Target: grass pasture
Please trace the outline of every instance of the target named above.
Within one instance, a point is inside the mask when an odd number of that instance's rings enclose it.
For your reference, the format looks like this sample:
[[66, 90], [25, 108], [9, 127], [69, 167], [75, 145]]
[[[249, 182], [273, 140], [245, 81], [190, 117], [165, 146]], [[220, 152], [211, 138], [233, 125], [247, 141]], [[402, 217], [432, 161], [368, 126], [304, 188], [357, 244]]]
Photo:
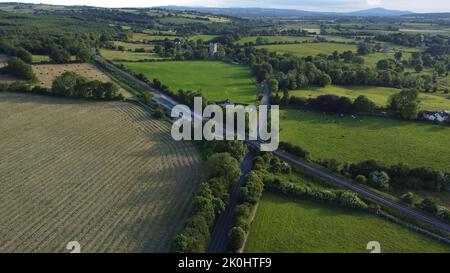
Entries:
[[238, 65], [234, 65], [221, 62], [211, 61], [171, 61], [169, 62], [142, 62], [138, 63], [126, 62], [122, 62], [126, 67], [138, 73], [142, 73], [150, 79], [158, 78], [164, 84], [170, 87], [174, 92], [180, 89], [196, 91], [200, 91], [208, 100], [217, 101], [226, 99], [230, 99], [234, 102], [245, 103], [254, 103], [256, 99], [256, 90], [251, 73], [247, 67]]
[[[294, 96], [308, 98], [315, 98], [322, 95], [331, 94], [348, 97], [354, 100], [360, 95], [364, 95], [373, 101], [379, 106], [385, 107], [388, 103], [389, 97], [401, 91], [400, 89], [383, 87], [365, 86], [340, 86], [332, 85], [324, 88], [320, 87], [313, 87], [305, 89], [292, 91], [289, 92], [291, 96]], [[446, 96], [440, 93], [420, 93], [419, 97], [421, 102], [419, 107], [423, 110], [450, 110], [450, 99], [446, 98]]]
[[304, 43], [302, 44], [275, 45], [256, 46], [259, 48], [265, 48], [271, 51], [279, 53], [277, 54], [282, 54], [289, 53], [301, 57], [314, 56], [319, 54], [323, 54], [330, 55], [335, 51], [342, 52], [350, 50], [356, 52], [357, 47], [354, 45], [343, 44], [333, 43]]
[[154, 46], [149, 44], [139, 43], [128, 43], [120, 41], [114, 41], [114, 45], [117, 47], [122, 46], [127, 50], [129, 50], [134, 51], [134, 50], [143, 48], [144, 49], [147, 51], [152, 51], [154, 48]]
[[177, 38], [182, 38], [178, 36], [164, 35], [152, 35], [144, 33], [133, 33], [132, 38], [129, 39], [130, 41], [137, 42], [153, 41], [166, 40], [164, 39], [174, 40]]
[[369, 253], [366, 249], [367, 243], [371, 241], [378, 241], [381, 245], [381, 251], [385, 253], [446, 252], [450, 252], [450, 247], [444, 244], [371, 214], [353, 211], [320, 203], [289, 198], [276, 194], [264, 193], [259, 205], [256, 216], [251, 228], [249, 237], [246, 245], [245, 252], [254, 253], [274, 252], [283, 253]]
[[255, 44], [258, 38], [262, 38], [263, 39], [269, 43], [274, 43], [293, 42], [300, 43], [306, 41], [312, 41], [316, 38], [312, 37], [304, 37], [284, 36], [252, 36], [250, 37], [246, 37], [242, 38], [238, 41], [235, 43], [242, 45], [246, 43], [250, 43], [251, 42]]
[[105, 49], [100, 49], [100, 54], [106, 59], [113, 61], [121, 61], [125, 60], [130, 61], [153, 60], [159, 60], [163, 59], [156, 53], [142, 52], [122, 51]]
[[337, 114], [327, 114], [297, 109], [281, 109], [280, 114], [280, 137], [282, 141], [290, 142], [305, 148], [310, 152], [313, 159], [335, 158], [343, 162], [355, 162], [370, 159], [374, 159], [387, 164], [405, 163], [411, 166], [432, 167], [449, 171], [450, 151], [448, 144], [450, 140], [450, 127], [426, 123], [414, 122], [376, 117], [358, 116], [354, 119], [350, 116], [341, 116]]
[[34, 63], [49, 62], [50, 60], [49, 56], [45, 55], [33, 55], [32, 58], [32, 62]]
[[4, 160], [0, 161], [0, 213], [2, 220], [0, 227], [0, 252], [68, 252], [65, 245], [70, 241], [79, 241], [83, 253], [98, 252], [166, 252], [173, 237], [180, 230], [189, 211], [190, 203], [200, 181], [203, 171], [201, 157], [190, 143], [173, 141], [170, 135], [170, 127], [159, 121], [152, 119], [150, 114], [131, 103], [115, 102], [99, 102], [71, 99], [64, 99], [26, 94], [0, 93], [0, 121], [2, 128], [0, 135], [0, 149]]
[[206, 42], [208, 42], [216, 38], [217, 37], [219, 36], [216, 35], [193, 35], [195, 36], [190, 36], [189, 39], [191, 41], [195, 41], [202, 40]]

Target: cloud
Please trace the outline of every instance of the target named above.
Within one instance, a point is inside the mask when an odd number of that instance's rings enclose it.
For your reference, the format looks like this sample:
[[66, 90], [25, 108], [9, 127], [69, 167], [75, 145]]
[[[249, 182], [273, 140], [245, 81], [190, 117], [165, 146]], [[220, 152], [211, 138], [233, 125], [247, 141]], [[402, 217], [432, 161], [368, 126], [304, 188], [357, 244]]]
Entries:
[[367, 5], [372, 6], [380, 6], [381, 4], [381, 0], [366, 0]]

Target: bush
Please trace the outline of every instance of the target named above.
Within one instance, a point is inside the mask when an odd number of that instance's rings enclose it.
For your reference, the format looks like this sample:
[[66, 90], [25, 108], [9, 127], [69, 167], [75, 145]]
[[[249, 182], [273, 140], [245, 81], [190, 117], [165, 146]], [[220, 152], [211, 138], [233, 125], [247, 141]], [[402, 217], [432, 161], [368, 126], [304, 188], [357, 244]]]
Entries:
[[369, 178], [370, 181], [373, 186], [379, 189], [384, 190], [388, 190], [389, 188], [389, 183], [390, 179], [387, 173], [383, 171], [373, 171], [375, 172], [370, 173]]
[[245, 186], [241, 188], [241, 201], [246, 202], [254, 205], [258, 202], [262, 195], [262, 193], [264, 189], [264, 184], [261, 177], [260, 177], [258, 172], [252, 171], [248, 176], [246, 185]]
[[334, 159], [325, 159], [321, 160], [316, 160], [316, 163], [326, 168], [332, 172], [337, 173], [338, 173], [341, 171], [342, 167], [342, 165], [338, 160]]
[[245, 240], [245, 232], [242, 228], [238, 227], [233, 227], [229, 233], [230, 243], [229, 248], [230, 246], [231, 251], [235, 252], [240, 249], [243, 245]]
[[153, 113], [153, 117], [157, 119], [162, 119], [165, 115], [165, 110], [158, 104], [156, 107], [154, 112]]
[[303, 159], [308, 160], [310, 159], [310, 155], [308, 151], [299, 146], [293, 145], [289, 143], [285, 142], [280, 142], [279, 147], [280, 149], [292, 154], [298, 157]]
[[355, 179], [356, 182], [360, 184], [366, 184], [367, 180], [367, 178], [363, 175], [357, 175]]
[[5, 68], [6, 72], [10, 74], [19, 78], [27, 80], [31, 80], [35, 78], [35, 76], [31, 66], [20, 59], [15, 57], [12, 57], [8, 62], [8, 66]]
[[209, 157], [207, 162], [208, 174], [210, 178], [218, 177], [222, 177], [226, 179], [226, 181], [230, 184], [237, 181], [240, 176], [241, 176], [241, 172], [239, 162], [228, 153], [219, 153]]
[[356, 112], [363, 113], [370, 113], [374, 111], [376, 107], [376, 104], [364, 95], [361, 95], [357, 97], [357, 98], [354, 102], [354, 108]]
[[401, 197], [402, 201], [408, 204], [411, 204], [411, 206], [414, 202], [414, 194], [412, 192], [408, 192], [404, 194]]
[[426, 198], [419, 204], [417, 204], [417, 207], [423, 210], [433, 214], [436, 214], [438, 210], [438, 206], [436, 201], [434, 199], [430, 198]]

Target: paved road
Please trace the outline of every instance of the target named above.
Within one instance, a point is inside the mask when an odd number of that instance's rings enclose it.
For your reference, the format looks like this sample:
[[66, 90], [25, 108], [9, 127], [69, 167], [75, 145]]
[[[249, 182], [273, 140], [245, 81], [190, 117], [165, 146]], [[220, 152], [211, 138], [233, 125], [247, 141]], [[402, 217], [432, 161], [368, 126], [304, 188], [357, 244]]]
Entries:
[[229, 199], [225, 210], [216, 220], [213, 226], [210, 243], [209, 244], [207, 250], [208, 253], [222, 253], [227, 251], [229, 240], [228, 234], [231, 229], [233, 225], [233, 214], [238, 203], [240, 188], [245, 184], [246, 180], [246, 175], [251, 171], [252, 165], [253, 160], [257, 153], [258, 152], [252, 151], [246, 155], [241, 164], [241, 169], [243, 174], [238, 182], [233, 185], [231, 190]]
[[271, 92], [268, 84], [266, 80], [263, 84], [263, 96], [261, 104], [264, 105], [269, 105], [270, 103], [270, 96]]
[[[392, 209], [403, 213], [411, 217], [428, 224], [444, 232], [450, 232], [450, 225], [416, 210], [395, 202], [364, 187], [346, 181], [340, 178], [322, 170], [314, 167], [299, 160], [291, 155], [280, 151], [275, 151], [273, 154], [297, 167], [311, 172], [339, 186], [357, 193], [366, 198], [382, 204]], [[136, 82], [155, 94], [155, 99], [159, 104], [168, 109], [172, 109], [173, 106], [178, 104], [177, 102], [161, 93], [150, 86], [122, 70], [106, 62], [104, 59], [97, 55], [96, 60], [103, 62], [111, 69], [119, 73], [128, 79]], [[210, 251], [219, 251], [218, 249], [223, 248], [224, 242], [220, 243], [214, 243], [214, 248]], [[216, 228], [217, 232], [221, 233], [222, 241], [224, 235], [228, 235], [225, 227], [221, 229]], [[257, 141], [248, 141], [248, 143], [255, 147], [259, 148], [261, 143]], [[265, 84], [264, 91], [265, 97], [268, 97], [267, 92], [268, 86]], [[224, 224], [227, 225], [229, 221], [225, 221]], [[265, 100], [264, 103], [268, 103]]]

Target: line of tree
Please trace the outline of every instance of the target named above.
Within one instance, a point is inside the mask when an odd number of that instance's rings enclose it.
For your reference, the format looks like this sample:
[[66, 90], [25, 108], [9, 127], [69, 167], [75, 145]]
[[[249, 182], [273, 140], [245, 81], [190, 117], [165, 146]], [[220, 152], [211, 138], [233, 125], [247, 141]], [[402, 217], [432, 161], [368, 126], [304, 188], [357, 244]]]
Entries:
[[13, 57], [8, 60], [8, 65], [0, 70], [4, 72], [12, 75], [18, 78], [26, 80], [32, 80], [36, 78], [31, 66], [31, 65], [25, 62], [21, 59], [16, 57]]
[[200, 143], [200, 150], [203, 151], [204, 156], [208, 156], [206, 163], [208, 176], [206, 181], [201, 184], [198, 192], [193, 200], [193, 206], [191, 215], [187, 221], [183, 230], [180, 234], [175, 237], [172, 243], [171, 251], [179, 253], [200, 253], [205, 252], [208, 242], [209, 244], [211, 228], [217, 216], [223, 212], [227, 203], [229, 196], [229, 191], [233, 183], [237, 182], [241, 174], [240, 166], [239, 162], [242, 158], [245, 151], [245, 147], [242, 142], [235, 142], [229, 145], [218, 142], [204, 142]]
[[119, 88], [114, 83], [108, 82], [103, 82], [96, 80], [90, 81], [84, 77], [75, 73], [76, 72], [68, 71], [62, 74], [56, 78], [53, 82], [52, 86], [51, 91], [53, 95], [68, 97], [86, 98], [90, 98], [102, 100], [122, 100], [123, 98], [122, 94], [119, 93]]

